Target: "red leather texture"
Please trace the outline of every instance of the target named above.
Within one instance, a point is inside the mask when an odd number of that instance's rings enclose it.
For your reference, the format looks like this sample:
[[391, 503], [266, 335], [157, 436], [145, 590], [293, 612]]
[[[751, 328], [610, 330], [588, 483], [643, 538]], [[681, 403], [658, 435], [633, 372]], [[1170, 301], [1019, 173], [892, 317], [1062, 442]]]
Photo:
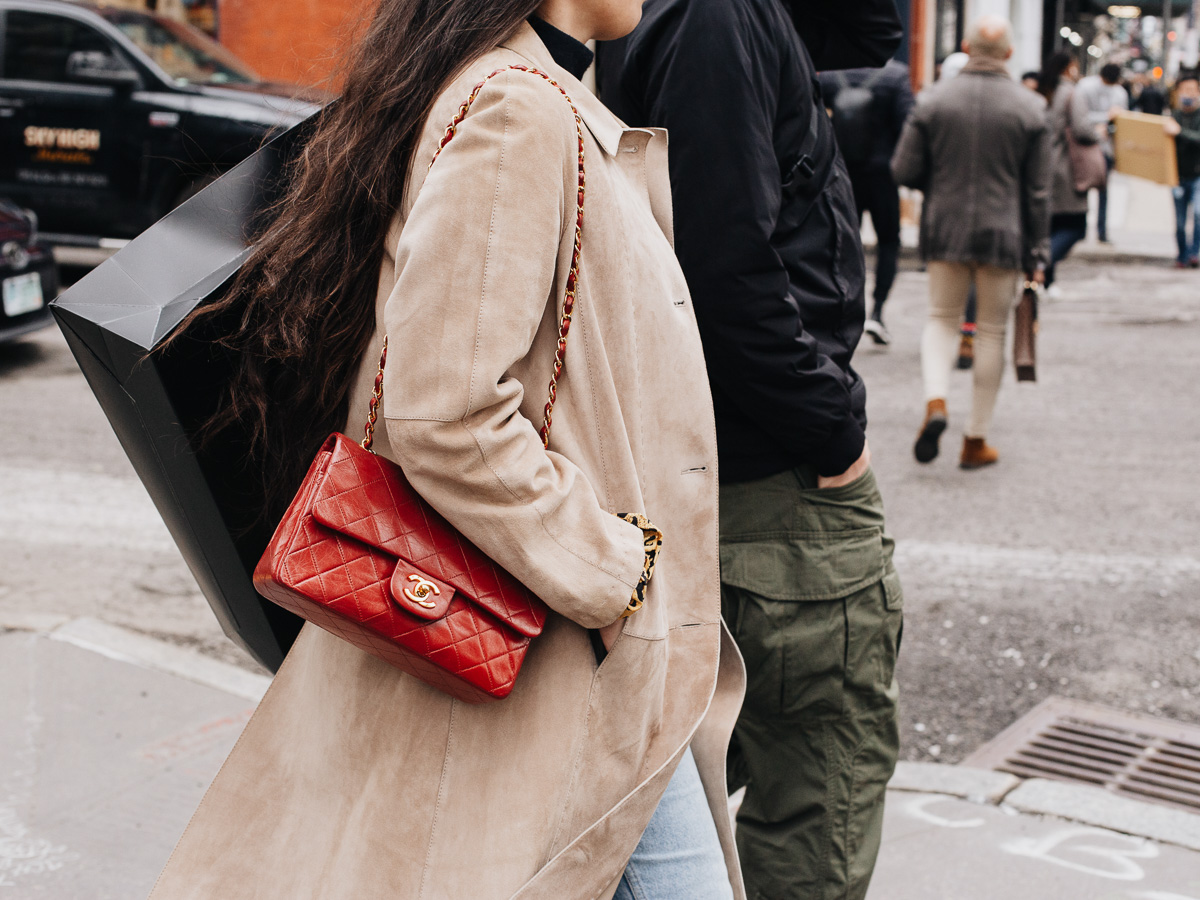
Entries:
[[510, 693], [532, 637], [542, 632], [548, 609], [533, 593], [471, 544], [418, 495], [395, 464], [368, 451], [344, 435], [334, 433], [323, 446], [254, 572], [255, 588], [268, 599], [453, 696], [471, 703], [503, 698]]

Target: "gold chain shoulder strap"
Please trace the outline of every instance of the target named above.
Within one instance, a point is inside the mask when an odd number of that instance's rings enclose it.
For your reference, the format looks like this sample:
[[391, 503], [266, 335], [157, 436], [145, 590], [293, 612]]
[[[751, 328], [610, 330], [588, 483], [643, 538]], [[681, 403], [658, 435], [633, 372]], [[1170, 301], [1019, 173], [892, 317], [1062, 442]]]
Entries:
[[[452, 140], [474, 101], [489, 80], [501, 74], [513, 70], [525, 72], [540, 77], [556, 88], [568, 102], [574, 115], [578, 142], [578, 171], [577, 210], [571, 263], [568, 275], [551, 380], [540, 433], [544, 448], [548, 446], [554, 405], [556, 401], [558, 381], [564, 364], [567, 338], [571, 323], [576, 296], [581, 249], [585, 188], [584, 144], [582, 119], [575, 105], [562, 86], [547, 74], [533, 67], [517, 64], [496, 69], [480, 81], [461, 105], [439, 142], [430, 164], [430, 169], [448, 143]], [[383, 391], [383, 376], [387, 353], [387, 337], [385, 336], [370, 404], [364, 440], [360, 443], [364, 449], [371, 450], [374, 432]]]

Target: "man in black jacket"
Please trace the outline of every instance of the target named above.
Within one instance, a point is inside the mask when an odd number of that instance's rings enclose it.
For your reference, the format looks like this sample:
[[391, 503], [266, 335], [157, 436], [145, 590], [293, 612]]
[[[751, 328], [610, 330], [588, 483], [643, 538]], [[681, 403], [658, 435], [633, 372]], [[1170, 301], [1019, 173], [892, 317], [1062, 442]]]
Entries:
[[815, 70], [883, 65], [903, 35], [892, 0], [693, 0], [647, 0], [641, 25], [625, 40], [600, 47], [598, 73], [601, 98], [633, 126], [664, 126], [669, 130], [676, 250], [688, 280], [705, 350], [714, 398], [719, 456], [723, 614], [746, 660], [748, 692], [730, 750], [730, 789], [747, 786], [738, 817], [738, 843], [750, 898], [863, 898], [879, 846], [885, 788], [897, 755], [895, 660], [899, 642], [902, 599], [866, 441], [865, 387], [850, 365], [864, 319], [864, 268], [854, 195], [821, 98]]
[[864, 211], [869, 212], [876, 237], [876, 261], [872, 311], [865, 323], [865, 329], [877, 345], [888, 345], [890, 337], [883, 321], [883, 309], [896, 277], [901, 246], [901, 221], [899, 189], [891, 175], [890, 160], [914, 102], [908, 67], [894, 60], [882, 68], [859, 68], [846, 71], [826, 71], [819, 76], [826, 107], [830, 109], [840, 151], [845, 161], [853, 189], [860, 221]]

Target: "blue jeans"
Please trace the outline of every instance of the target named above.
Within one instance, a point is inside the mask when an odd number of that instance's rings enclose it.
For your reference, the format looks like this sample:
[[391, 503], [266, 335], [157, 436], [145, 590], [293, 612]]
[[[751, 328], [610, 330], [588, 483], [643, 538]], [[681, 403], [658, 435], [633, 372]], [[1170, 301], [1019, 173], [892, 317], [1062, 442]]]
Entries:
[[732, 892], [721, 846], [690, 747], [684, 755], [628, 864], [613, 900], [732, 900]]
[[[1176, 235], [1178, 250], [1178, 262], [1185, 263], [1200, 256], [1200, 177], [1182, 180], [1179, 186], [1173, 189], [1176, 214]], [[1189, 205], [1192, 212], [1192, 238], [1190, 244], [1187, 239], [1187, 224]]]
[[1050, 287], [1054, 282], [1057, 263], [1067, 256], [1074, 245], [1086, 237], [1087, 226], [1085, 212], [1074, 214], [1056, 214], [1051, 217], [1050, 228], [1050, 245], [1051, 257], [1045, 272], [1045, 286]]
[[1098, 238], [1102, 243], [1107, 241], [1108, 174], [1113, 170], [1115, 162], [1113, 158], [1106, 154], [1106, 178], [1104, 186], [1098, 188], [1097, 233]]

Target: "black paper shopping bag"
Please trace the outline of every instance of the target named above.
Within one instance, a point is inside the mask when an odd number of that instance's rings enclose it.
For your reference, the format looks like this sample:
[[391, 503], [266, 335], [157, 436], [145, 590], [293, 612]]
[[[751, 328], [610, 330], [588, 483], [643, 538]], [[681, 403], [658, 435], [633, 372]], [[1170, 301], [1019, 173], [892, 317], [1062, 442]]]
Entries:
[[223, 434], [218, 446], [198, 450], [193, 439], [201, 423], [211, 414], [231, 372], [231, 357], [201, 330], [192, 329], [166, 353], [150, 354], [195, 307], [221, 294], [248, 255], [248, 238], [282, 189], [286, 167], [311, 131], [314, 118], [286, 131], [146, 231], [52, 302], [52, 310], [87, 380], [226, 634], [272, 671], [278, 667], [299, 630], [302, 621], [262, 598], [252, 586], [251, 573], [270, 537], [275, 523], [262, 521], [261, 473], [250, 470], [237, 433]]

